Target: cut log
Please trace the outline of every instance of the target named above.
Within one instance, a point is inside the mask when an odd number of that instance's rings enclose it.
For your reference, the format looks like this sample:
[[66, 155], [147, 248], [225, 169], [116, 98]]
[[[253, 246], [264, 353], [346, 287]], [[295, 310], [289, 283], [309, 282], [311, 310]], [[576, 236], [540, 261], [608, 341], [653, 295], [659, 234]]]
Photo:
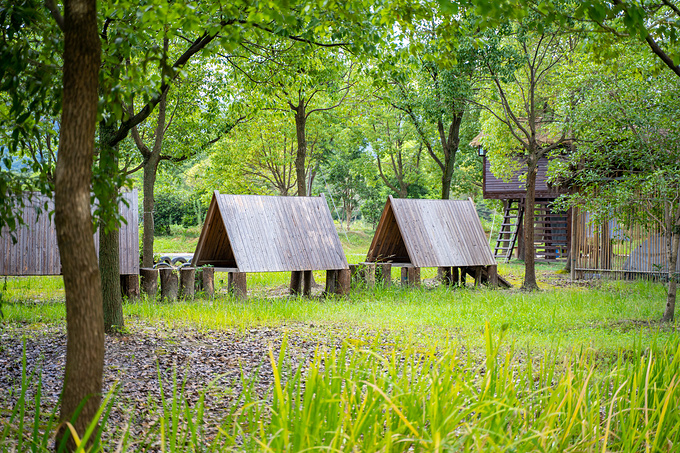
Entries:
[[199, 286], [204, 293], [206, 297], [210, 298], [214, 297], [215, 290], [214, 287], [214, 273], [215, 269], [212, 267], [204, 267], [200, 269], [200, 282]]
[[139, 280], [140, 276], [136, 274], [121, 274], [120, 277], [120, 283], [122, 296], [127, 298], [130, 301], [134, 300], [138, 298], [140, 294], [140, 282]]
[[244, 299], [247, 297], [247, 274], [244, 272], [229, 272], [228, 279], [228, 291], [236, 297]]
[[193, 299], [195, 294], [195, 279], [196, 269], [191, 267], [182, 267], [179, 272], [180, 279], [179, 283], [180, 287], [180, 297], [188, 299]]
[[149, 268], [141, 268], [140, 271], [141, 282], [141, 286], [142, 292], [152, 299], [156, 297], [158, 286], [158, 277], [159, 273], [157, 269]]
[[349, 269], [342, 269], [337, 272], [336, 289], [336, 293], [339, 295], [345, 296], [349, 295], [351, 286], [351, 273]]
[[391, 277], [392, 263], [381, 263], [376, 266], [377, 273], [379, 278], [379, 282], [386, 288], [391, 286]]
[[338, 270], [326, 270], [326, 284], [324, 292], [324, 296], [328, 296], [336, 294], [337, 281], [338, 277]]
[[306, 270], [304, 271], [303, 272], [303, 296], [307, 297], [311, 296], [311, 290], [313, 279], [313, 274], [311, 270]]
[[176, 300], [178, 296], [178, 289], [179, 281], [177, 271], [173, 268], [161, 268], [159, 270], [161, 286], [161, 300], [168, 300], [170, 303]]
[[302, 286], [302, 271], [292, 271], [291, 276], [289, 292], [291, 296], [297, 296], [301, 294]]
[[365, 263], [363, 271], [364, 278], [367, 288], [371, 288], [375, 287], [376, 277], [376, 263]]

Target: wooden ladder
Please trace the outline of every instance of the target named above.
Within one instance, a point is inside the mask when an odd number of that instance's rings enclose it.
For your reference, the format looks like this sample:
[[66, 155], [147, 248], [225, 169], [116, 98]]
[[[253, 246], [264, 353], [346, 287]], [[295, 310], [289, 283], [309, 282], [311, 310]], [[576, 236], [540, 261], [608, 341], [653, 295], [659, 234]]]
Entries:
[[503, 256], [506, 264], [510, 259], [516, 243], [518, 234], [524, 213], [522, 203], [517, 199], [509, 199], [506, 205], [503, 220], [499, 232], [498, 237], [494, 251], [494, 257], [496, 258]]
[[553, 200], [542, 200], [536, 202], [535, 211], [535, 216], [534, 245], [537, 259], [549, 261], [553, 261], [566, 258], [567, 252], [567, 214], [553, 209], [551, 205]]

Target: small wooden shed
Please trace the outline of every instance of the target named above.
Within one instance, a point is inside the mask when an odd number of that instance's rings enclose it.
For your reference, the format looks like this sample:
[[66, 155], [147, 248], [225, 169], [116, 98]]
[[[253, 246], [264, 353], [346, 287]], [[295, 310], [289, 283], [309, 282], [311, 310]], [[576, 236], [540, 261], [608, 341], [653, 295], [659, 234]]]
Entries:
[[449, 283], [459, 283], [459, 274], [464, 277], [466, 273], [474, 276], [476, 285], [487, 279], [493, 285], [497, 285], [497, 264], [489, 245], [472, 200], [397, 199], [390, 196], [383, 211], [366, 259], [366, 263], [389, 263], [393, 266], [402, 267], [402, 279], [414, 280], [408, 273], [413, 268], [417, 280], [420, 268], [433, 267], [442, 268], [445, 280]]
[[215, 191], [206, 215], [206, 219], [192, 261], [194, 266], [212, 265], [216, 271], [230, 272], [230, 281], [240, 293], [245, 293], [245, 274], [255, 272], [291, 272], [291, 293], [298, 294], [304, 280], [304, 294], [310, 294], [312, 270], [327, 270], [327, 292], [337, 292], [336, 284], [340, 277], [341, 292], [346, 291], [343, 271], [347, 271], [347, 285], [349, 281], [348, 264], [327, 204], [324, 197], [295, 197], [221, 194]]
[[[41, 194], [33, 194], [30, 203], [27, 201], [22, 213], [22, 218], [25, 224], [17, 229], [14, 233], [17, 243], [13, 241], [12, 236], [7, 228], [3, 228], [0, 233], [0, 275], [13, 276], [46, 275], [61, 275], [61, 267], [55, 227], [53, 216], [47, 213], [54, 211], [54, 202], [52, 198]], [[139, 275], [139, 240], [138, 217], [138, 201], [137, 190], [121, 194], [125, 201], [119, 204], [120, 214], [126, 220], [120, 227], [120, 275]], [[93, 237], [97, 251], [99, 246], [98, 230]]]

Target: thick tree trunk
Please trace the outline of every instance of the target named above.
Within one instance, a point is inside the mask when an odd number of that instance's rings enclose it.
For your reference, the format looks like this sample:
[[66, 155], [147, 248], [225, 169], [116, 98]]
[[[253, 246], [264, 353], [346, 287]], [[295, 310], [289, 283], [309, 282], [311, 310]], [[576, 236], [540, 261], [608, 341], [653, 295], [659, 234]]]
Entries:
[[526, 181], [526, 194], [524, 220], [524, 243], [525, 275], [522, 289], [528, 291], [538, 290], [539, 288], [536, 281], [535, 268], [534, 224], [535, 192], [536, 177], [538, 168], [537, 163], [538, 159], [534, 157], [529, 157], [528, 162], [528, 169]]
[[[119, 253], [119, 227], [117, 222], [109, 221], [100, 226], [99, 243], [99, 265], [102, 285], [104, 316], [104, 326], [106, 332], [111, 332], [124, 327], [124, 322], [122, 306], [122, 297], [120, 285]], [[99, 167], [103, 176], [111, 181], [116, 181], [119, 172], [118, 167], [117, 150], [108, 143], [115, 133], [116, 129], [112, 124], [106, 124], [102, 121], [99, 126], [100, 146]], [[118, 192], [113, 190], [110, 194], [106, 194], [107, 200], [100, 200], [100, 204], [115, 210], [109, 218], [112, 219], [118, 212]]]
[[665, 322], [672, 322], [674, 319], [674, 315], [677, 287], [677, 277], [675, 273], [677, 265], [678, 253], [678, 249], [680, 246], [680, 235], [677, 233], [671, 235], [667, 233], [666, 243], [668, 260], [669, 264], [668, 275], [669, 280], [668, 285], [667, 304], [662, 319]]
[[[61, 402], [60, 421], [70, 421], [80, 437], [84, 435], [87, 427], [93, 420], [100, 405], [104, 356], [104, 338], [103, 305], [99, 269], [94, 245], [90, 201], [90, 192], [98, 95], [98, 73], [100, 65], [100, 42], [97, 30], [96, 2], [92, 0], [65, 0], [64, 35], [63, 94], [59, 151], [55, 174], [55, 222], [65, 290], [67, 330], [66, 364]], [[61, 424], [56, 446], [67, 437], [69, 449], [75, 449], [75, 444], [66, 426]], [[84, 403], [77, 417], [75, 415], [80, 403]]]
[[154, 220], [153, 213], [155, 205], [154, 194], [154, 190], [159, 160], [157, 156], [152, 155], [147, 161], [143, 168], [143, 226], [142, 261], [142, 267], [147, 268], [152, 268], [154, 263], [153, 254], [154, 256]]
[[295, 113], [295, 117], [297, 144], [297, 151], [295, 161], [296, 179], [297, 177], [298, 196], [307, 196], [305, 172], [305, 166], [307, 149], [306, 134], [306, 114], [303, 100], [300, 100], [298, 106], [292, 106]]

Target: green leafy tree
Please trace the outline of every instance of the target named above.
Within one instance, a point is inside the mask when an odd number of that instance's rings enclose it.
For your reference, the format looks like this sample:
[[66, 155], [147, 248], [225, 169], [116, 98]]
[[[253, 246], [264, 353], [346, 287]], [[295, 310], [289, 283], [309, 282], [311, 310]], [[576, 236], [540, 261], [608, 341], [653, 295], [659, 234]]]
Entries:
[[524, 236], [525, 274], [522, 288], [529, 291], [538, 289], [535, 273], [534, 216], [536, 178], [539, 160], [562, 147], [567, 138], [565, 117], [555, 109], [554, 90], [556, 69], [564, 62], [573, 48], [573, 42], [558, 27], [537, 32], [531, 29], [532, 22], [512, 23], [502, 38], [497, 34], [491, 34], [482, 55], [492, 89], [482, 95], [480, 102], [485, 108], [485, 117], [481, 125], [485, 135], [482, 140], [491, 160], [496, 166], [510, 170], [518, 164], [526, 169], [525, 186], [526, 190], [524, 222], [523, 226]]

